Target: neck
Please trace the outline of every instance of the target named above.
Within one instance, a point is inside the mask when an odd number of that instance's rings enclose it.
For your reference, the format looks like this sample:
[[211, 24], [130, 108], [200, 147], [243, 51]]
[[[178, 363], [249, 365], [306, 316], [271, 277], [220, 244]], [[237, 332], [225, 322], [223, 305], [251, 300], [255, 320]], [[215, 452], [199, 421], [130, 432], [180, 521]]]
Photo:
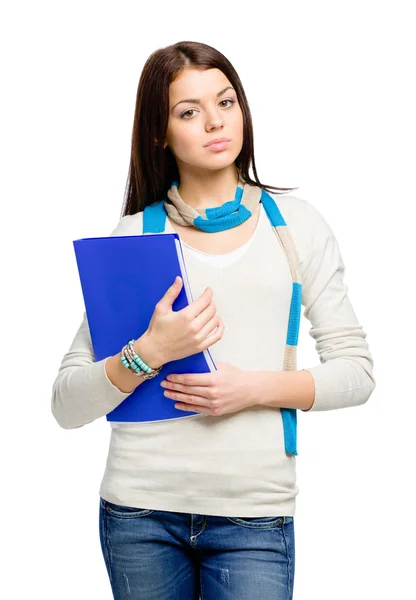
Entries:
[[180, 173], [180, 184], [178, 190], [179, 195], [184, 202], [196, 210], [221, 206], [226, 202], [234, 199], [238, 182], [238, 174], [233, 164], [230, 168], [217, 171], [212, 171], [203, 176], [193, 173]]

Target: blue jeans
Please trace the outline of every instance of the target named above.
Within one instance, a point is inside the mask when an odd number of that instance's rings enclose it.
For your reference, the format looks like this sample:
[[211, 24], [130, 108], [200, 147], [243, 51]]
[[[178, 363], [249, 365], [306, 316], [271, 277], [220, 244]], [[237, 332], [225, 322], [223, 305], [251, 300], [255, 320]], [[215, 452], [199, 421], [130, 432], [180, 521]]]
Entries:
[[99, 518], [100, 542], [113, 594], [114, 600], [292, 600], [293, 593], [295, 558], [294, 518], [287, 516], [253, 517], [227, 517], [144, 509], [113, 504], [100, 497]]

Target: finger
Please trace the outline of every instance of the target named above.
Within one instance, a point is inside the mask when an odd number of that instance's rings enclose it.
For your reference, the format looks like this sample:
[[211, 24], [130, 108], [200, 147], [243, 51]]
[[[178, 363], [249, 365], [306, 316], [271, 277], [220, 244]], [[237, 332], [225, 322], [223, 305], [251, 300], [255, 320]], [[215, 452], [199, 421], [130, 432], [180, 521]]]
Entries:
[[206, 407], [211, 403], [208, 399], [201, 396], [194, 395], [177, 391], [166, 390], [164, 393], [164, 396], [172, 400], [183, 402], [187, 404], [197, 405], [201, 405]]
[[175, 384], [169, 382], [167, 386], [166, 390], [170, 392], [180, 392], [187, 395], [192, 396], [196, 396], [204, 398], [207, 400], [207, 386], [204, 387], [200, 386], [189, 386], [181, 384]]
[[167, 376], [166, 379], [169, 382], [177, 383], [185, 385], [206, 386], [212, 385], [212, 372], [208, 373], [201, 373], [179, 374], [172, 374]]
[[195, 405], [188, 405], [184, 403], [177, 403], [173, 406], [179, 410], [181, 410], [185, 412], [197, 412], [202, 414], [211, 415], [212, 417], [211, 413], [207, 407]]
[[[194, 318], [193, 323], [198, 330], [199, 334], [203, 335], [204, 331], [203, 327], [206, 327], [207, 324], [212, 322], [215, 317], [216, 313], [216, 308], [212, 301], [198, 316]], [[215, 325], [208, 329], [205, 335], [208, 335], [214, 328]]]

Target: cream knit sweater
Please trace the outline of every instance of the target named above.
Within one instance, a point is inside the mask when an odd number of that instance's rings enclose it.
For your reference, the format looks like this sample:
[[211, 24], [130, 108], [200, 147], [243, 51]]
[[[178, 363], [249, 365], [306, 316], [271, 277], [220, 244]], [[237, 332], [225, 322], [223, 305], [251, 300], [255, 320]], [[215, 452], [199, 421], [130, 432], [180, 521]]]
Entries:
[[[99, 492], [102, 497], [114, 503], [151, 509], [214, 515], [248, 517], [295, 514], [296, 482], [296, 456], [285, 454], [281, 409], [255, 406], [235, 413], [216, 417], [204, 415], [154, 423], [110, 423], [111, 436], [105, 470]], [[205, 255], [182, 244], [194, 300], [200, 296], [207, 285], [212, 288], [216, 307], [226, 326], [223, 338], [209, 349], [215, 362], [228, 362], [240, 368], [260, 371], [281, 370], [283, 358], [292, 288], [292, 280], [286, 257], [262, 207], [256, 231], [250, 241], [234, 252], [221, 256]], [[311, 411], [327, 410], [360, 405], [367, 401], [375, 386], [373, 362], [362, 326], [358, 322], [343, 282], [344, 264], [333, 232], [319, 212], [308, 201], [292, 195], [275, 195], [276, 201], [296, 244], [302, 269], [304, 315], [311, 323], [310, 334], [315, 341], [320, 364], [308, 368], [314, 379], [315, 399]], [[60, 366], [52, 391], [52, 413], [62, 428], [77, 428], [104, 416], [129, 396], [111, 383], [105, 372], [105, 359], [95, 362], [85, 312], [84, 318]], [[112, 236], [141, 234], [143, 213], [122, 217]], [[167, 218], [166, 234], [174, 231]]]

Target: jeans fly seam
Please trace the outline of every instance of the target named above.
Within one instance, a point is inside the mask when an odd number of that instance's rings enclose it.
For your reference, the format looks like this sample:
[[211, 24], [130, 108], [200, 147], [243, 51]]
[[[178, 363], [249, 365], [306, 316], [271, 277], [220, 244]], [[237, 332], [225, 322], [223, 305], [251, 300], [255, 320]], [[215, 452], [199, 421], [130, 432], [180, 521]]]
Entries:
[[195, 535], [194, 536], [194, 531], [192, 521], [191, 524], [191, 538], [192, 542], [194, 542], [198, 536], [202, 534], [203, 533], [205, 529], [207, 524], [208, 516], [204, 516], [204, 519], [201, 531]]

